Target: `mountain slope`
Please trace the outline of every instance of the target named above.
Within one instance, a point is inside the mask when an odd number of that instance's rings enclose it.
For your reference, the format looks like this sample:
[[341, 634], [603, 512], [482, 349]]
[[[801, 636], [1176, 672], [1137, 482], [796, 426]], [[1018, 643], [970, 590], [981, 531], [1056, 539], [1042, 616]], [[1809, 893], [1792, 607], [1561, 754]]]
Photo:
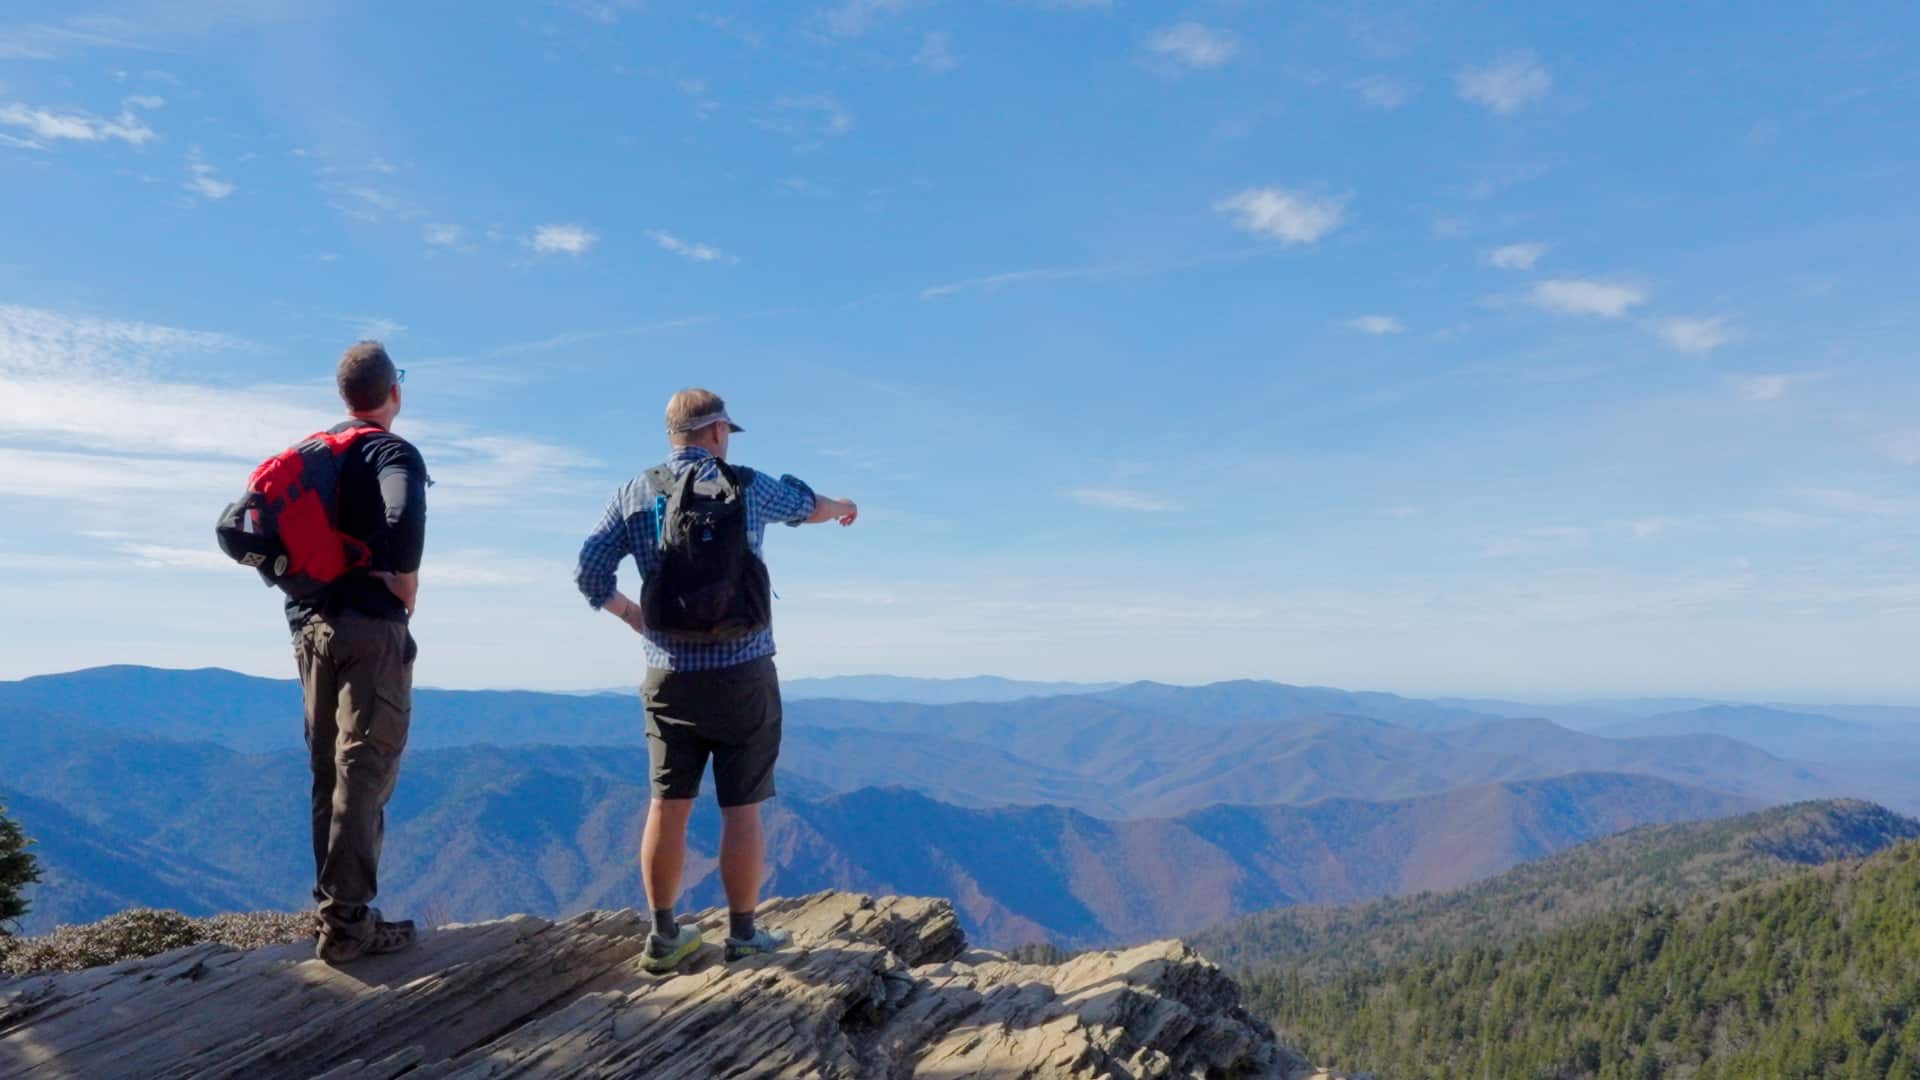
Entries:
[[1621, 832], [1515, 868], [1465, 889], [1379, 900], [1350, 908], [1301, 907], [1263, 912], [1209, 930], [1190, 939], [1206, 955], [1234, 969], [1250, 971], [1292, 969], [1318, 980], [1407, 960], [1435, 948], [1510, 941], [1549, 932], [1585, 918], [1649, 904], [1670, 905], [1745, 883], [1786, 876], [1810, 865], [1867, 856], [1905, 840], [1920, 838], [1920, 823], [1862, 801], [1802, 803], [1723, 820], [1648, 826]]
[[86, 921], [130, 907], [161, 907], [208, 912], [252, 910], [269, 905], [274, 898], [245, 880], [182, 852], [161, 849], [91, 825], [49, 801], [1, 789], [0, 799], [17, 819], [29, 822], [42, 880], [25, 894], [32, 906], [19, 927], [23, 934], [43, 933], [58, 925]]
[[1681, 909], [1651, 905], [1586, 921], [1542, 937], [1489, 948], [1467, 948], [1322, 986], [1300, 978], [1252, 979], [1255, 1005], [1314, 1057], [1399, 1078], [1479, 1076], [1588, 1078], [1681, 1075], [1709, 1080], [1755, 1077], [1913, 1077], [1920, 1068], [1920, 843], [1904, 842], [1870, 859], [1801, 871], [1785, 879], [1702, 898]]
[[781, 687], [788, 700], [827, 699], [898, 702], [921, 704], [950, 704], [972, 702], [1004, 702], [1043, 697], [1089, 694], [1117, 688], [1118, 683], [1077, 683], [1022, 681], [990, 676], [943, 679], [917, 678], [882, 675], [860, 675], [784, 680]]

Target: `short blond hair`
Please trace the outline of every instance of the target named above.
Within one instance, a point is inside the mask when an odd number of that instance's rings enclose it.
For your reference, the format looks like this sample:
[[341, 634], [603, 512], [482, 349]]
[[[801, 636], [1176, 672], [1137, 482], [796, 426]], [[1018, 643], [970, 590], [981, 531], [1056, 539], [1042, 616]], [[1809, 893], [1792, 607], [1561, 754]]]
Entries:
[[724, 400], [718, 395], [703, 388], [686, 388], [675, 393], [668, 402], [665, 414], [667, 432], [671, 435], [691, 434], [687, 425], [695, 419], [725, 412], [726, 406]]

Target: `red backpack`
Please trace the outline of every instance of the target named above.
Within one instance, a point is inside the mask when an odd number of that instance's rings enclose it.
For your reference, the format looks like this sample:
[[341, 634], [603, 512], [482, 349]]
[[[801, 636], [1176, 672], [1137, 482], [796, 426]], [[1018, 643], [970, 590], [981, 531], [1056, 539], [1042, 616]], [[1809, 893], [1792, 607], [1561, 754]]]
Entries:
[[361, 438], [385, 430], [375, 425], [361, 424], [343, 429], [317, 433], [260, 464], [248, 478], [246, 494], [224, 510], [215, 529], [220, 548], [239, 564], [256, 569], [267, 584], [278, 587], [295, 599], [312, 599], [346, 574], [369, 566], [372, 552], [364, 542], [341, 531], [337, 525], [342, 456]]

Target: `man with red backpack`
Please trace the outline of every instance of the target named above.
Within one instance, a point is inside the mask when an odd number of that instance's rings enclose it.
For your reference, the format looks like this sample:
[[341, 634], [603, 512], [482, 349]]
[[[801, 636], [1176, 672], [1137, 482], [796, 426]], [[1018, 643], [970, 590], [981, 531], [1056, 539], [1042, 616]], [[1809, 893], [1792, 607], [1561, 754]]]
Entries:
[[346, 350], [337, 370], [337, 386], [350, 418], [264, 463], [250, 480], [248, 494], [222, 518], [217, 537], [228, 554], [284, 590], [303, 695], [312, 776], [311, 817], [319, 927], [318, 958], [339, 965], [363, 955], [400, 951], [415, 943], [412, 922], [386, 922], [373, 907], [384, 828], [384, 809], [395, 787], [410, 724], [412, 672], [417, 648], [409, 630], [424, 542], [426, 467], [418, 449], [389, 430], [401, 408], [403, 375], [379, 342], [363, 341]]
[[[755, 925], [766, 849], [758, 805], [774, 795], [774, 768], [780, 747], [782, 712], [771, 625], [771, 587], [760, 546], [768, 524], [854, 523], [859, 512], [853, 502], [820, 497], [793, 476], [775, 477], [727, 462], [730, 436], [743, 430], [732, 422], [719, 395], [691, 388], [673, 396], [665, 416], [671, 456], [621, 488], [580, 553], [575, 581], [592, 607], [610, 612], [642, 636], [648, 669], [643, 690], [653, 795], [642, 843], [641, 868], [655, 923], [642, 962], [649, 971], [669, 971], [703, 944], [697, 927], [679, 925], [675, 913], [685, 858], [687, 825], [709, 758], [723, 821], [718, 868], [731, 915], [724, 955], [729, 962], [786, 947], [789, 933]], [[617, 569], [631, 555], [644, 582], [638, 603], [617, 591]]]

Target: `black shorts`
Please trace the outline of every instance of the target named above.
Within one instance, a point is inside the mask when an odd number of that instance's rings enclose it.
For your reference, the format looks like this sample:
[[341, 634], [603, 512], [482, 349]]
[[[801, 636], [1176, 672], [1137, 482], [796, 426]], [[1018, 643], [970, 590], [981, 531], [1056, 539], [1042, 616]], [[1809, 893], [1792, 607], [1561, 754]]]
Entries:
[[654, 798], [691, 799], [697, 796], [709, 757], [713, 759], [717, 797], [722, 808], [762, 803], [775, 795], [774, 772], [781, 740], [782, 710], [778, 675], [771, 657], [714, 671], [649, 671], [642, 689]]

